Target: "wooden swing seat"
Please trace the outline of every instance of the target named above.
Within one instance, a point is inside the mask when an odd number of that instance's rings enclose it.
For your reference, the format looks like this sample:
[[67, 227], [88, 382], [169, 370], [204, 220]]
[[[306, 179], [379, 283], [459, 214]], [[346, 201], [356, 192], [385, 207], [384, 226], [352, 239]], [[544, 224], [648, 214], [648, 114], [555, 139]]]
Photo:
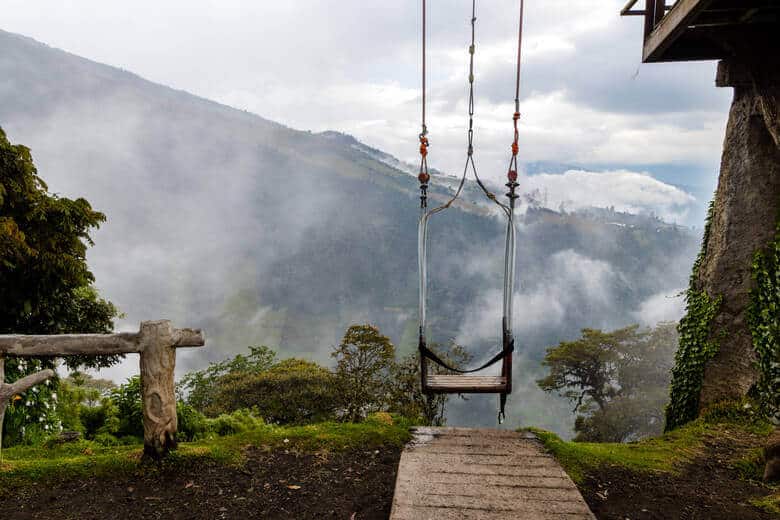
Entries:
[[445, 375], [433, 374], [428, 374], [426, 378], [426, 390], [432, 393], [502, 393], [507, 391], [507, 378], [503, 376], [489, 376], [450, 374]]

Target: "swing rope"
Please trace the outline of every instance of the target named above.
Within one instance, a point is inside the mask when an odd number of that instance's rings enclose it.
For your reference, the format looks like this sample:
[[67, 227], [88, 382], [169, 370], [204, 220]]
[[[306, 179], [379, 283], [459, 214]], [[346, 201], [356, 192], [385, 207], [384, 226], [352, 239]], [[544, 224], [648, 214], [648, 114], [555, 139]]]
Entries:
[[[463, 374], [480, 371], [511, 355], [514, 350], [514, 341], [511, 330], [512, 306], [512, 297], [514, 281], [515, 245], [514, 213], [517, 183], [517, 159], [519, 134], [518, 130], [522, 37], [524, 0], [520, 0], [517, 64], [513, 120], [514, 132], [508, 171], [508, 205], [503, 203], [488, 189], [479, 176], [474, 160], [474, 108], [475, 104], [474, 85], [474, 67], [476, 23], [476, 0], [472, 0], [471, 25], [471, 42], [469, 48], [469, 88], [468, 109], [469, 123], [467, 136], [468, 144], [465, 165], [455, 193], [444, 203], [430, 210], [427, 206], [427, 192], [430, 179], [427, 162], [428, 146], [426, 118], [426, 55], [427, 23], [426, 0], [422, 0], [422, 117], [420, 138], [420, 171], [418, 176], [421, 192], [421, 209], [418, 232], [419, 302], [420, 327], [419, 332], [419, 348], [421, 359], [426, 358], [450, 371]], [[427, 224], [430, 217], [450, 207], [461, 195], [469, 169], [473, 174], [477, 184], [486, 197], [502, 209], [507, 218], [507, 228], [505, 249], [503, 337], [503, 349], [478, 368], [463, 370], [451, 366], [427, 348], [425, 335], [427, 287]], [[507, 390], [501, 393], [501, 409], [499, 413], [499, 422], [503, 419], [505, 402], [511, 383], [507, 381]]]

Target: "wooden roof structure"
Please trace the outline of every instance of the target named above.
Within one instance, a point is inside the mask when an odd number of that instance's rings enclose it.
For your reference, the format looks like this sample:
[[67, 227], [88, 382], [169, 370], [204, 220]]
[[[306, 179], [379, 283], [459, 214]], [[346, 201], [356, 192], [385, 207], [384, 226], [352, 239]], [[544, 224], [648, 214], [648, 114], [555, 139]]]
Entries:
[[634, 9], [639, 0], [629, 0], [620, 13], [624, 16], [641, 16], [645, 17], [643, 56], [643, 62], [662, 62], [723, 59], [745, 51], [747, 47], [759, 47], [775, 55], [780, 45], [780, 0], [679, 0], [668, 2], [664, 0], [645, 0], [645, 10]]

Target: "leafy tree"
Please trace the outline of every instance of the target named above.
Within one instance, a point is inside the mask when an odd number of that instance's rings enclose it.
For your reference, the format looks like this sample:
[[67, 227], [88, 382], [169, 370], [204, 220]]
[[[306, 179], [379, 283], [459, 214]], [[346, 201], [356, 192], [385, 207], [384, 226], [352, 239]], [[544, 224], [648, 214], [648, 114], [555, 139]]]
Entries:
[[[94, 277], [86, 263], [86, 250], [92, 243], [89, 233], [106, 220], [103, 214], [94, 210], [84, 198], [74, 200], [50, 194], [45, 183], [38, 175], [28, 148], [10, 143], [0, 128], [0, 333], [53, 334], [76, 332], [104, 333], [112, 330], [117, 311], [111, 303], [100, 298], [93, 287]], [[4, 428], [13, 443], [20, 441], [19, 432], [24, 432], [24, 425], [31, 425], [26, 431], [56, 426], [51, 416], [57, 387], [55, 382], [49, 385], [40, 385], [29, 391], [22, 401], [10, 406]], [[17, 360], [9, 357], [5, 364], [5, 379], [10, 382], [41, 369], [53, 367], [54, 360]], [[108, 366], [119, 360], [119, 356], [65, 358], [68, 365]]]
[[[89, 203], [83, 198], [73, 200], [50, 194], [45, 183], [38, 175], [28, 148], [21, 145], [11, 145], [0, 128], [0, 333], [55, 334], [73, 332], [88, 332], [103, 333], [113, 331], [113, 320], [118, 313], [110, 302], [100, 299], [91, 285], [95, 280], [86, 263], [86, 247], [93, 245], [89, 233], [106, 219], [102, 213], [93, 210]], [[117, 358], [99, 357], [92, 360], [77, 360], [95, 365], [108, 366]]]
[[248, 355], [239, 354], [232, 358], [219, 362], [210, 364], [206, 369], [187, 373], [177, 385], [177, 392], [179, 396], [185, 403], [201, 413], [219, 407], [216, 400], [221, 384], [226, 376], [239, 374], [248, 375], [256, 375], [270, 368], [274, 363], [276, 354], [269, 348], [265, 346], [250, 346]]
[[382, 335], [376, 327], [368, 324], [353, 325], [348, 328], [340, 344], [330, 355], [337, 359], [336, 373], [344, 401], [344, 419], [348, 421], [357, 421], [363, 419], [369, 413], [381, 410], [387, 399], [387, 383], [394, 363], [395, 349], [388, 337]]
[[584, 329], [579, 340], [561, 343], [549, 349], [542, 364], [550, 369], [550, 375], [536, 382], [546, 392], [557, 392], [575, 403], [573, 412], [580, 412], [575, 422], [575, 430], [578, 434], [577, 440], [605, 442], [623, 442], [661, 433], [663, 426], [663, 411], [668, 399], [668, 389], [674, 354], [677, 346], [677, 334], [675, 323], [660, 323], [653, 330], [643, 331], [636, 325], [606, 333], [599, 330]]

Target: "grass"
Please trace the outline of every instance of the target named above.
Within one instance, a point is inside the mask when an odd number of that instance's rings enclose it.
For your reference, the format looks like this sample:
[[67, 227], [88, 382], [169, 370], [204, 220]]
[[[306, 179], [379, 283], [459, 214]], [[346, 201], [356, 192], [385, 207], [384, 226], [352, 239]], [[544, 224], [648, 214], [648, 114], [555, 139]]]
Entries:
[[[675, 472], [682, 463], [690, 461], [703, 452], [703, 441], [709, 437], [716, 436], [722, 439], [728, 436], [740, 437], [745, 435], [768, 436], [774, 427], [768, 422], [755, 416], [753, 410], [742, 403], [719, 405], [706, 412], [697, 420], [661, 436], [632, 443], [607, 443], [565, 442], [554, 434], [543, 430], [531, 429], [561, 464], [575, 483], [582, 484], [589, 469], [607, 466], [617, 466], [638, 472]], [[746, 479], [759, 480], [763, 465], [759, 450], [754, 450], [744, 457], [729, 461]]]
[[589, 468], [604, 466], [619, 466], [636, 471], [674, 471], [675, 465], [681, 461], [693, 459], [701, 450], [701, 438], [704, 428], [700, 425], [690, 425], [659, 437], [635, 443], [603, 443], [567, 442], [550, 432], [532, 429], [549, 451], [556, 457], [575, 483], [581, 484]]
[[299, 453], [323, 453], [344, 451], [354, 449], [370, 449], [382, 446], [401, 446], [410, 438], [409, 423], [400, 417], [391, 422], [380, 417], [356, 424], [328, 422], [302, 426], [286, 426], [264, 425], [238, 434], [179, 444], [179, 448], [171, 453], [161, 465], [142, 461], [142, 445], [104, 447], [85, 440], [49, 448], [38, 446], [11, 447], [3, 450], [3, 462], [0, 468], [0, 497], [21, 487], [66, 479], [113, 476], [125, 476], [139, 473], [156, 471], [162, 467], [184, 467], [205, 462], [240, 465], [245, 447], [253, 446], [269, 449], [282, 448]]
[[750, 500], [751, 504], [766, 511], [767, 512], [780, 514], [780, 491], [778, 491], [765, 497], [758, 498]]

